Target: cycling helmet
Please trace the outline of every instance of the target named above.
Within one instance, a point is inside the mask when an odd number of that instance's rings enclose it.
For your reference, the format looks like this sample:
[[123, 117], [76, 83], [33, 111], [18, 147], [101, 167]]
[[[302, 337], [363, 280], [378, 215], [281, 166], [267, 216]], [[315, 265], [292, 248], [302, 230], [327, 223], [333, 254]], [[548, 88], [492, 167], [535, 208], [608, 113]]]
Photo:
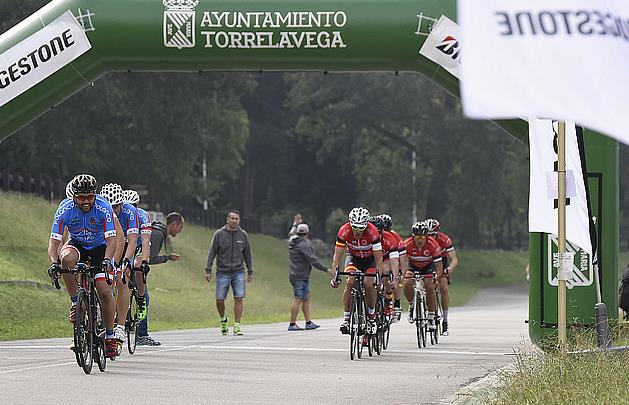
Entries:
[[356, 207], [351, 210], [348, 216], [350, 225], [355, 228], [360, 228], [364, 229], [368, 226], [370, 215], [368, 210], [362, 207]]
[[123, 202], [123, 191], [121, 186], [115, 183], [109, 183], [102, 186], [100, 194], [105, 197], [112, 206], [119, 204]]
[[96, 179], [92, 176], [88, 174], [79, 174], [72, 179], [70, 187], [72, 192], [72, 196], [80, 193], [89, 194], [95, 194], [97, 189], [97, 184]]
[[369, 221], [371, 223], [380, 231], [384, 230], [384, 222], [381, 216], [374, 216], [376, 217], [371, 217]]
[[66, 196], [68, 199], [72, 199], [73, 198], [72, 181], [71, 179], [71, 181], [67, 183], [66, 190]]
[[429, 228], [432, 234], [433, 233], [437, 233], [439, 229], [440, 225], [439, 221], [435, 219], [431, 218], [427, 219], [425, 221]]
[[380, 216], [383, 222], [384, 228], [386, 230], [391, 230], [392, 226], [392, 219], [390, 215], [386, 214], [381, 214]]
[[123, 200], [129, 203], [134, 204], [138, 204], [140, 200], [140, 197], [138, 193], [134, 190], [124, 190], [123, 193]]
[[418, 221], [412, 225], [411, 231], [414, 236], [423, 235], [428, 235], [430, 231], [428, 224], [424, 221]]

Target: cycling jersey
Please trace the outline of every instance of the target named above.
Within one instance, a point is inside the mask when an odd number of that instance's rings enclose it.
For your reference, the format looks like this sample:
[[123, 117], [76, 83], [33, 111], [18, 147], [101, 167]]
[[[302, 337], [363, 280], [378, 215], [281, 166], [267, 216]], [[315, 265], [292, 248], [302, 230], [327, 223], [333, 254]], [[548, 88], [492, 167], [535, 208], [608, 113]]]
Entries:
[[139, 222], [137, 210], [134, 206], [129, 203], [125, 202], [122, 205], [120, 213], [118, 217], [123, 230], [123, 233], [125, 237], [130, 234], [139, 234]]
[[395, 259], [399, 258], [399, 242], [395, 235], [389, 231], [383, 231], [382, 242], [383, 258], [386, 262], [386, 260]]
[[442, 258], [443, 258], [447, 257], [447, 253], [453, 251], [454, 251], [453, 243], [452, 242], [450, 237], [446, 234], [442, 232], [437, 232], [437, 235], [433, 236], [433, 237], [438, 243], [441, 249], [442, 253]]
[[380, 240], [380, 236], [377, 229], [373, 224], [369, 223], [367, 227], [358, 238], [354, 236], [354, 234], [348, 221], [338, 230], [336, 246], [342, 248], [347, 247], [349, 254], [358, 258], [364, 258], [372, 256], [374, 251], [382, 251], [382, 246]]
[[400, 256], [406, 255], [406, 251], [404, 241], [400, 235], [395, 231], [391, 230], [387, 232], [389, 232], [396, 238], [398, 245], [399, 256], [402, 257]]
[[441, 250], [436, 240], [429, 236], [428, 236], [425, 243], [421, 248], [417, 246], [412, 236], [405, 240], [405, 247], [409, 263], [413, 269], [423, 269], [442, 261], [441, 256]]
[[112, 207], [104, 197], [97, 195], [94, 204], [89, 212], [84, 212], [75, 204], [73, 200], [66, 199], [61, 202], [54, 216], [51, 231], [51, 238], [61, 241], [65, 228], [67, 228], [71, 239], [75, 241], [88, 250], [91, 250], [106, 243], [105, 239], [116, 235], [113, 219], [114, 215]]
[[[138, 220], [141, 235], [151, 235], [152, 231], [150, 217], [148, 213], [142, 208], [137, 208]], [[138, 237], [137, 244], [138, 247], [142, 245], [142, 239]]]

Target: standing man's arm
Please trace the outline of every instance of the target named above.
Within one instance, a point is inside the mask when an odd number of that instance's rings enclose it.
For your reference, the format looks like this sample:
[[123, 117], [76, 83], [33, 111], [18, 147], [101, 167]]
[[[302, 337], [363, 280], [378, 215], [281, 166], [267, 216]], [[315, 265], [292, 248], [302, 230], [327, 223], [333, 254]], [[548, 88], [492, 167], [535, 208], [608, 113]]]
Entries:
[[163, 245], [164, 241], [164, 234], [159, 230], [155, 230], [151, 232], [150, 253], [150, 257], [149, 264], [160, 264], [164, 263], [169, 260], [169, 255], [158, 255]]
[[248, 273], [247, 281], [252, 282], [254, 278], [254, 271], [252, 261], [252, 255], [249, 241], [248, 236], [249, 235], [245, 234], [246, 246], [245, 244], [244, 258]]
[[302, 243], [301, 251], [304, 256], [312, 266], [322, 271], [330, 274], [332, 271], [328, 268], [321, 264], [319, 260], [316, 256], [312, 247], [310, 243]]
[[218, 251], [218, 236], [220, 229], [214, 233], [210, 246], [209, 250], [208, 257], [205, 269], [206, 273], [205, 278], [210, 283], [212, 279], [212, 264], [216, 255]]

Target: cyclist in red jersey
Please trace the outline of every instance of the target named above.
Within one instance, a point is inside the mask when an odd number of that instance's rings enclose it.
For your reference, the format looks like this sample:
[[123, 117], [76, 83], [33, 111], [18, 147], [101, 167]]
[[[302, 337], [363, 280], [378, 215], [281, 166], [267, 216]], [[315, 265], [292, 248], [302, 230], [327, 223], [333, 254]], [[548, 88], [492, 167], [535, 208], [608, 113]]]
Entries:
[[458, 258], [451, 239], [447, 234], [439, 231], [440, 225], [438, 220], [430, 218], [426, 220], [430, 230], [429, 235], [433, 237], [439, 244], [442, 251], [442, 260], [444, 271], [444, 277], [439, 279], [439, 286], [442, 299], [441, 301], [443, 312], [442, 335], [446, 336], [449, 335], [448, 326], [449, 294], [448, 282], [451, 275], [454, 270], [458, 265]]
[[[370, 222], [378, 229], [381, 241], [383, 256], [383, 266], [381, 270], [381, 275], [397, 274], [399, 263], [399, 244], [397, 238], [389, 231], [384, 231], [384, 221], [382, 216], [371, 217]], [[385, 315], [389, 316], [393, 315], [393, 282], [388, 277], [383, 279], [386, 294], [384, 311]]]
[[[382, 246], [377, 228], [369, 222], [370, 216], [368, 210], [362, 207], [351, 209], [349, 216], [349, 221], [340, 227], [337, 236], [332, 268], [339, 268], [346, 252], [344, 271], [349, 272], [354, 272], [358, 270], [371, 274], [375, 274], [381, 268], [383, 263]], [[368, 318], [367, 329], [368, 334], [374, 334], [378, 331], [375, 316], [375, 306], [377, 295], [373, 278], [369, 277], [364, 280]], [[341, 334], [349, 334], [349, 323], [351, 300], [351, 292], [356, 278], [347, 276], [346, 281], [346, 286], [343, 293], [344, 320], [340, 327]], [[332, 279], [331, 286], [336, 289], [339, 284]]]
[[[399, 253], [398, 262], [398, 268], [402, 271], [405, 267], [406, 259], [406, 253], [404, 241], [398, 233], [392, 229], [392, 218], [387, 214], [381, 214], [380, 216], [384, 223], [384, 230], [391, 233], [396, 239], [398, 243], [398, 249]], [[402, 312], [401, 309], [400, 299], [401, 295], [401, 288], [398, 272], [397, 270], [393, 272], [393, 278], [391, 281], [393, 285], [394, 307], [394, 313], [393, 322], [396, 323], [400, 321]]]
[[424, 279], [424, 284], [427, 294], [426, 302], [428, 313], [428, 327], [433, 330], [436, 329], [434, 318], [436, 309], [436, 303], [435, 284], [431, 274], [435, 271], [438, 281], [442, 274], [442, 265], [441, 250], [436, 240], [428, 235], [430, 231], [428, 225], [424, 222], [417, 222], [411, 228], [413, 236], [405, 240], [405, 246], [408, 260], [406, 261], [405, 274], [404, 293], [409, 303], [409, 312], [408, 319], [409, 323], [413, 323], [413, 309], [412, 305], [414, 290], [414, 272], [419, 272], [426, 277]]

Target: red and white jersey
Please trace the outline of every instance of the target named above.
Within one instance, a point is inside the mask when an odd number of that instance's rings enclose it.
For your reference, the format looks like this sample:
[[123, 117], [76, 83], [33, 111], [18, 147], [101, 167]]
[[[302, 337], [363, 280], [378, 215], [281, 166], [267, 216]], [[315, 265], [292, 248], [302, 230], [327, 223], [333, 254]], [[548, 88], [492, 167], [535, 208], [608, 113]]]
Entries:
[[382, 251], [382, 246], [378, 230], [373, 224], [369, 223], [368, 226], [358, 238], [355, 237], [350, 225], [348, 221], [338, 230], [336, 246], [341, 248], [346, 247], [351, 255], [358, 258], [364, 258], [371, 257], [374, 251]]
[[404, 241], [406, 251], [410, 266], [420, 269], [423, 269], [429, 266], [433, 263], [437, 263], [442, 261], [441, 256], [441, 250], [437, 241], [433, 237], [428, 236], [425, 243], [422, 247], [418, 247], [412, 237], [410, 237]]
[[407, 254], [406, 253], [404, 241], [400, 235], [396, 232], [396, 231], [393, 230], [389, 231], [396, 239], [398, 243], [398, 247], [399, 255], [400, 257]]
[[395, 259], [399, 258], [399, 241], [394, 234], [389, 231], [383, 231], [382, 242], [383, 258], [384, 260]]
[[442, 252], [442, 257], [446, 257], [448, 252], [451, 252], [455, 250], [451, 239], [448, 235], [442, 232], [437, 232], [437, 235], [432, 237], [438, 242]]

